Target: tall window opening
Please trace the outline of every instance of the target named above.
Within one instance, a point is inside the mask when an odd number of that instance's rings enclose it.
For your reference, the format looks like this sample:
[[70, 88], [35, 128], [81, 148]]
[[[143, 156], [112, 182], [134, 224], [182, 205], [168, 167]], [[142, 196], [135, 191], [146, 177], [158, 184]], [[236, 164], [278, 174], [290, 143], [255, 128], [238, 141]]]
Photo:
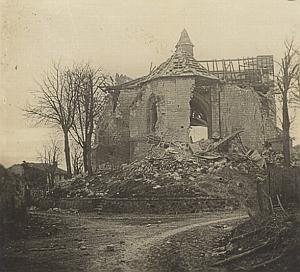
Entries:
[[158, 119], [158, 105], [156, 97], [154, 95], [149, 98], [148, 107], [148, 124], [149, 132], [155, 132]]
[[190, 132], [189, 134], [190, 142], [197, 142], [201, 140], [202, 139], [208, 139], [208, 121], [207, 114], [203, 107], [199, 104], [199, 102], [193, 99], [192, 99], [190, 103], [191, 108], [190, 121]]
[[152, 132], [154, 132], [156, 127], [157, 119], [158, 121], [157, 107], [157, 103], [155, 102], [153, 103], [152, 103], [150, 111], [150, 128]]

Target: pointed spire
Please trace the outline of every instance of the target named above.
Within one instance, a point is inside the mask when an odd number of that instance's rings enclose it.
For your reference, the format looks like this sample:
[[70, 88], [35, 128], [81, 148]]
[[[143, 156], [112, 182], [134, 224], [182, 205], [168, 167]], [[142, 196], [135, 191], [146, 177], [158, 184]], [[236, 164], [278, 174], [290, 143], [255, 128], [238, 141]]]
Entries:
[[184, 30], [181, 33], [181, 35], [177, 44], [176, 47], [177, 51], [179, 49], [185, 52], [190, 53], [193, 57], [193, 49], [194, 45], [193, 45], [187, 32], [186, 29], [182, 29]]
[[185, 30], [187, 29], [183, 29], [183, 32], [182, 30], [180, 38], [176, 46], [177, 47], [181, 45], [186, 45], [184, 44], [193, 45], [191, 41], [187, 31]]

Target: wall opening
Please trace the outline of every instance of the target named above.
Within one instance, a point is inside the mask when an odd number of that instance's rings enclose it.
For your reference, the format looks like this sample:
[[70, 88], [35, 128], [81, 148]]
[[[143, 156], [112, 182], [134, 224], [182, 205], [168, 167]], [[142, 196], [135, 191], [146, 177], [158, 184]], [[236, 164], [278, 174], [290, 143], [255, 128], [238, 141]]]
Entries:
[[148, 131], [150, 132], [154, 132], [156, 131], [156, 127], [158, 120], [158, 103], [156, 98], [154, 95], [150, 97], [148, 103], [148, 114], [147, 112], [148, 118]]
[[189, 136], [190, 142], [196, 142], [201, 140], [202, 139], [208, 139], [208, 125], [209, 127], [208, 120], [208, 115], [206, 110], [201, 105], [197, 99], [193, 98], [190, 102], [190, 108], [191, 112], [190, 117], [190, 127]]
[[208, 129], [207, 127], [199, 126], [191, 126], [190, 129], [189, 134], [189, 138], [191, 143], [197, 142], [203, 139], [208, 139]]
[[153, 131], [154, 133], [156, 125], [158, 117], [157, 110], [157, 103], [155, 102], [151, 105], [150, 112], [150, 125], [151, 131]]

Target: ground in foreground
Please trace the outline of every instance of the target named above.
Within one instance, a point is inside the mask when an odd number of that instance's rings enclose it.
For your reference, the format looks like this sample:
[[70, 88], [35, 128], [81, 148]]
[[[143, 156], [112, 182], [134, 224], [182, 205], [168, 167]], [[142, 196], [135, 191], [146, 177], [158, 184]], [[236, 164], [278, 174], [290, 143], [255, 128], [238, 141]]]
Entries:
[[[238, 247], [234, 246], [230, 249], [222, 247], [222, 243], [228, 244], [228, 240], [239, 236], [252, 230], [251, 222], [244, 213], [235, 211], [230, 213], [210, 213], [166, 216], [156, 215], [98, 215], [94, 214], [72, 215], [61, 213], [49, 213], [35, 212], [31, 214], [29, 224], [21, 239], [13, 241], [4, 248], [0, 263], [0, 271], [11, 272], [25, 272], [76, 271], [135, 272], [155, 272], [168, 271], [172, 272], [203, 271], [240, 271], [253, 266], [254, 262], [261, 261], [263, 257], [271, 258], [273, 253], [276, 255], [282, 247], [276, 247], [271, 251], [258, 252], [232, 263], [219, 266], [212, 266], [219, 260], [228, 258], [237, 251], [257, 243], [267, 237], [263, 232], [255, 232], [255, 236], [251, 236], [249, 241], [244, 239], [239, 239]], [[299, 259], [299, 244], [297, 245], [291, 255], [285, 257], [271, 267], [261, 267], [252, 271], [296, 271], [295, 260]], [[274, 226], [284, 238], [293, 239], [293, 235], [299, 235], [300, 227], [297, 219], [295, 225], [290, 225], [289, 220], [284, 220], [284, 228], [267, 222], [268, 233]], [[285, 236], [286, 225], [293, 227], [293, 232]], [[283, 239], [283, 243], [288, 239]]]
[[[192, 261], [201, 257], [203, 261], [202, 267], [207, 267], [212, 253], [212, 242], [229, 231], [231, 227], [245, 218], [244, 214], [239, 212], [229, 213], [216, 213], [170, 216], [161, 216], [105, 215], [101, 216], [93, 214], [75, 215], [36, 212], [31, 215], [29, 224], [22, 238], [12, 242], [4, 249], [0, 264], [0, 271], [12, 272], [63, 271], [156, 271], [197, 271], [199, 263]], [[176, 246], [181, 245], [185, 248], [185, 242], [189, 241], [189, 233], [197, 232], [197, 245], [193, 256], [187, 250], [185, 255], [178, 259]], [[170, 243], [169, 239], [179, 239], [177, 244]], [[171, 245], [173, 252], [171, 257], [168, 248]], [[184, 266], [185, 270], [179, 269]]]

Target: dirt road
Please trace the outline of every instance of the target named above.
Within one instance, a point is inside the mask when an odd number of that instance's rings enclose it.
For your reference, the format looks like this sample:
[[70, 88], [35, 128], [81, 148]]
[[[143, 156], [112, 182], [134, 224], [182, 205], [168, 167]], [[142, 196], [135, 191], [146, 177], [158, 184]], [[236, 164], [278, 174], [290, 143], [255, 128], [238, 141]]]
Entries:
[[[186, 259], [182, 258], [182, 263], [178, 265], [178, 248], [185, 248], [186, 235], [193, 241], [197, 241], [195, 249], [195, 258], [199, 259], [197, 255], [199, 245], [208, 252], [210, 247], [217, 238], [225, 232], [224, 228], [214, 228], [215, 225], [224, 225], [229, 226], [242, 220], [248, 216], [240, 212], [233, 213], [195, 214], [191, 215], [159, 216], [107, 215], [99, 216], [95, 214], [71, 215], [50, 213], [33, 213], [31, 221], [23, 237], [12, 243], [7, 247], [1, 260], [2, 271], [13, 272], [20, 271], [24, 272], [29, 271], [33, 272], [42, 271], [103, 271], [107, 272], [128, 271], [148, 271], [197, 271], [196, 267], [191, 266], [192, 261], [186, 265]], [[173, 244], [172, 239], [180, 241]], [[207, 253], [204, 258], [210, 257]], [[165, 259], [168, 254], [172, 256]], [[181, 270], [176, 270], [175, 265]]]

